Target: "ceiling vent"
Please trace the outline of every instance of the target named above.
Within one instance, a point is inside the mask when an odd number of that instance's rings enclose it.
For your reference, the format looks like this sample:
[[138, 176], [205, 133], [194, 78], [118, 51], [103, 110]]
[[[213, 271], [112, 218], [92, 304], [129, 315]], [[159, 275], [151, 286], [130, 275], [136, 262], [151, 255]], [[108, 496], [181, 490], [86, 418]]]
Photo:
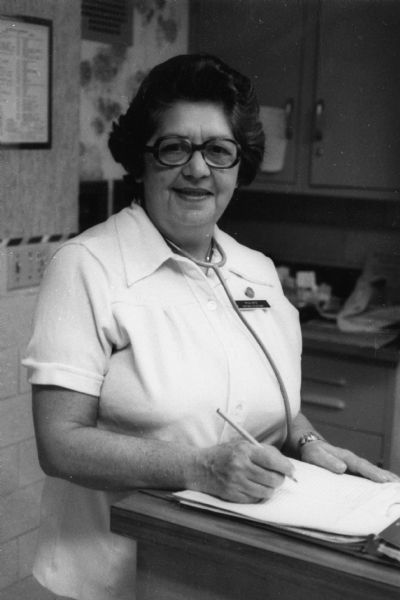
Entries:
[[132, 45], [133, 41], [133, 4], [132, 0], [82, 0], [82, 39], [89, 40], [105, 43], [116, 44]]

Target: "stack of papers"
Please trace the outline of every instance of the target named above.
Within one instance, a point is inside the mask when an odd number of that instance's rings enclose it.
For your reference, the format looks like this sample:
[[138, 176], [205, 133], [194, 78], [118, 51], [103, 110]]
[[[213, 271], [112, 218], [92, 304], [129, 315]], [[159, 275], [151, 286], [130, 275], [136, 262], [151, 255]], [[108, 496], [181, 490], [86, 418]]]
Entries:
[[291, 459], [295, 467], [296, 482], [286, 478], [283, 484], [270, 499], [262, 503], [250, 504], [231, 503], [204, 493], [188, 490], [173, 494], [182, 504], [281, 528], [331, 542], [346, 543], [354, 543], [364, 540], [369, 536], [378, 534], [400, 517], [400, 483], [395, 482], [383, 483], [376, 483], [363, 478], [346, 474], [335, 474], [319, 467]]

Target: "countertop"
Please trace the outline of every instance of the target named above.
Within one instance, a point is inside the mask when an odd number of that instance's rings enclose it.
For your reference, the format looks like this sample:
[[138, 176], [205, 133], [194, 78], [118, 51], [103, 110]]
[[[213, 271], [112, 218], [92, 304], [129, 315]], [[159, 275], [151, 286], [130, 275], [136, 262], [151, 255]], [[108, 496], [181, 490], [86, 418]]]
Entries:
[[366, 336], [356, 333], [345, 333], [340, 331], [335, 322], [313, 320], [302, 324], [303, 343], [305, 351], [312, 350], [356, 357], [397, 365], [400, 358], [400, 345], [399, 338], [388, 345], [381, 346], [382, 338], [379, 334]]
[[164, 599], [185, 600], [192, 598], [198, 600], [221, 599], [228, 600], [265, 600], [266, 589], [270, 598], [310, 600], [322, 597], [327, 600], [399, 599], [400, 575], [398, 568], [385, 562], [368, 559], [367, 555], [356, 556], [317, 544], [280, 534], [253, 524], [227, 518], [200, 510], [188, 509], [165, 499], [160, 492], [154, 496], [137, 492], [111, 508], [111, 530], [118, 534], [134, 538], [138, 542], [137, 571], [137, 597], [145, 600]]

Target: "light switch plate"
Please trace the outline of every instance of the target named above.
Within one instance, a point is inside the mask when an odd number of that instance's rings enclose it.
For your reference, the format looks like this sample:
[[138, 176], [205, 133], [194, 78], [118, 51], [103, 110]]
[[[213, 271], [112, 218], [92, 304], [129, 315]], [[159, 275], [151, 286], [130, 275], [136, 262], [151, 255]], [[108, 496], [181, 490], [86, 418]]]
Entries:
[[12, 290], [37, 286], [40, 284], [46, 266], [51, 256], [50, 244], [42, 243], [44, 244], [29, 244], [9, 247], [7, 252], [8, 256], [7, 261], [7, 289]]

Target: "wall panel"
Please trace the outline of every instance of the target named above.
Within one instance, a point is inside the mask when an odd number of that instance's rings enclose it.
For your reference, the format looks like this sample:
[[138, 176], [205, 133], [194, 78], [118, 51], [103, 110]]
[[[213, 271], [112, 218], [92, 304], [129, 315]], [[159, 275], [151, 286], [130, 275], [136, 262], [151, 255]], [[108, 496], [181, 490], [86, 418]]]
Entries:
[[79, 74], [80, 52], [80, 0], [0, 0], [0, 14], [17, 14], [47, 18], [53, 20], [53, 64], [52, 68], [53, 82], [52, 105], [53, 141], [51, 149], [20, 150], [16, 149], [0, 149], [0, 238], [60, 233], [69, 234], [77, 231], [78, 194], [79, 126]]

